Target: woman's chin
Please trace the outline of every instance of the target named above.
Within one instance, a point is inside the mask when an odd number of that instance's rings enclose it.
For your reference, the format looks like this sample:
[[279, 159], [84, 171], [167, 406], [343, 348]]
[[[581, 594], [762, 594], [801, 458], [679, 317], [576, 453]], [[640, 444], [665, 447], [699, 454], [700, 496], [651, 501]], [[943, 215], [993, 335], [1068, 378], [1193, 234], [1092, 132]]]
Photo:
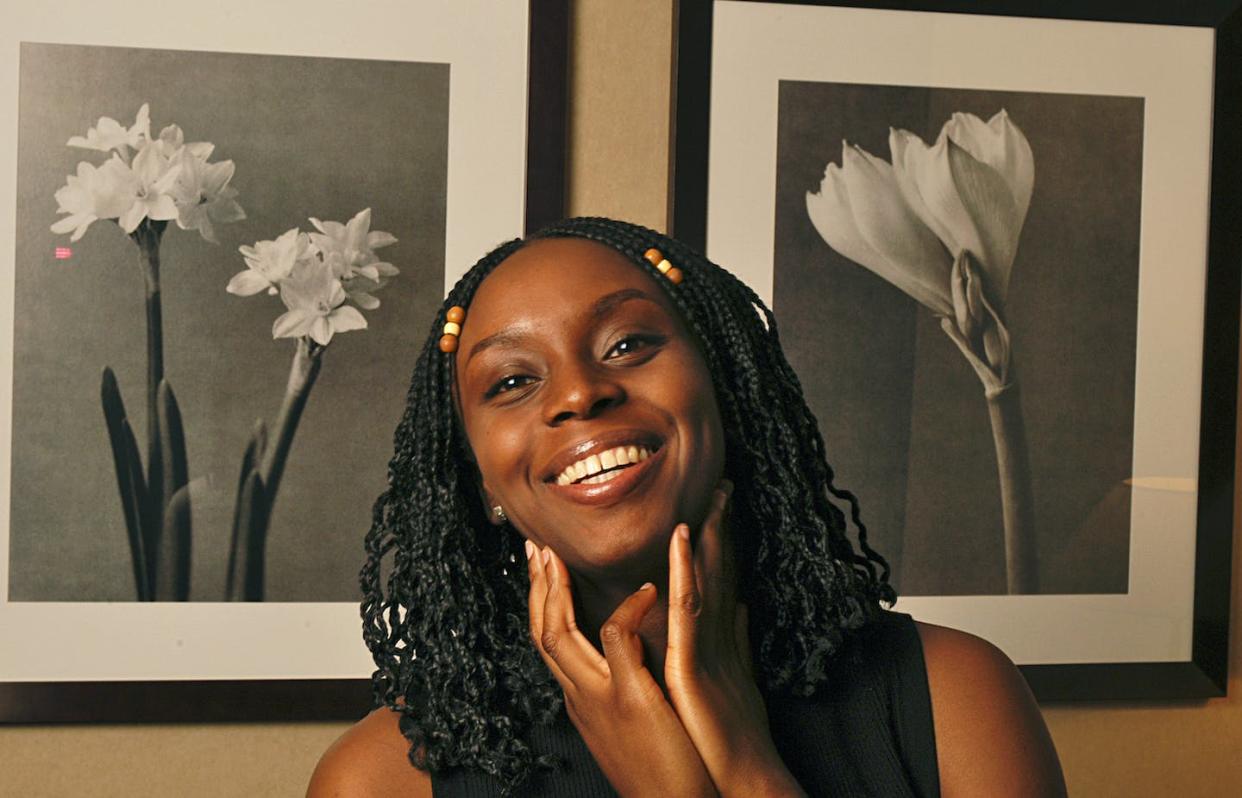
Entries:
[[577, 570], [589, 579], [603, 581], [631, 581], [638, 578], [640, 584], [667, 568], [667, 547], [674, 527], [670, 524], [666, 532], [651, 531], [645, 534], [635, 534], [633, 528], [602, 531], [598, 538], [576, 548]]

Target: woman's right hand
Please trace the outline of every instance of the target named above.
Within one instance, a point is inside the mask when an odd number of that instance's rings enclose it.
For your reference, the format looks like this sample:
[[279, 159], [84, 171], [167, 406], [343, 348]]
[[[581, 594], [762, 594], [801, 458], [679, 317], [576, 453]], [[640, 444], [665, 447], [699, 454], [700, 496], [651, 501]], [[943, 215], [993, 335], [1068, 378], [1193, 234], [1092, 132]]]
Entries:
[[528, 542], [530, 634], [538, 651], [564, 691], [567, 713], [608, 780], [622, 796], [715, 796], [719, 795], [703, 762], [676, 713], [644, 664], [641, 644], [637, 634], [638, 624], [656, 602], [657, 592], [649, 582], [622, 602], [601, 628], [602, 656], [578, 629], [575, 618], [569, 571], [551, 549], [541, 549]]

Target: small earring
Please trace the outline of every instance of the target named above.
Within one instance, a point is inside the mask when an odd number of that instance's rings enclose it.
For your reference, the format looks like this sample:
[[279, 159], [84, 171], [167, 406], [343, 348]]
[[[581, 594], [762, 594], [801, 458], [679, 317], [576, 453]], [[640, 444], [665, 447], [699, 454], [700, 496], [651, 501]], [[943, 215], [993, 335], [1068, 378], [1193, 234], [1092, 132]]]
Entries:
[[507, 522], [508, 518], [502, 506], [498, 505], [492, 506], [492, 513], [495, 519], [501, 523]]

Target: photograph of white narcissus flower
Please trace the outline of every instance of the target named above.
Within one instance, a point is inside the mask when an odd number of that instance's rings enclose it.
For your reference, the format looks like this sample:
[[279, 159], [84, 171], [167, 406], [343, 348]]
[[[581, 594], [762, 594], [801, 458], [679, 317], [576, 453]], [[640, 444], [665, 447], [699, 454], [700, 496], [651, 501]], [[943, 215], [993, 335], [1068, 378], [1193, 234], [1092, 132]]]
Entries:
[[898, 591], [905, 595], [1124, 593], [1128, 583], [1129, 523], [1144, 101], [1134, 98], [782, 81], [779, 98], [774, 302], [791, 362], [801, 377], [833, 460], [842, 464], [837, 477], [864, 502], [869, 539], [888, 556]]
[[449, 79], [447, 65], [418, 63], [24, 43], [20, 47], [13, 392], [8, 601], [355, 601], [358, 541], [370, 524], [370, 505], [386, 483], [385, 465], [419, 339], [443, 297]]

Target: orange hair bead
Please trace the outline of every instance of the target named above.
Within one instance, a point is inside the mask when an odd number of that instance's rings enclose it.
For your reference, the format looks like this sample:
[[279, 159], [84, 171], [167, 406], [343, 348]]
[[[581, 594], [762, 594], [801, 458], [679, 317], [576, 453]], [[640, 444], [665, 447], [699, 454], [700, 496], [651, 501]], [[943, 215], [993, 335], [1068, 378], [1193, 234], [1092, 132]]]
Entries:
[[447, 353], [455, 352], [458, 347], [458, 337], [461, 331], [461, 325], [465, 317], [465, 309], [460, 306], [454, 306], [446, 312], [446, 322], [443, 327], [443, 334], [439, 341], [439, 347], [442, 352]]
[[667, 260], [659, 249], [655, 248], [650, 248], [642, 255], [651, 265], [655, 267], [675, 284], [680, 284], [684, 276], [681, 270], [674, 266]]

